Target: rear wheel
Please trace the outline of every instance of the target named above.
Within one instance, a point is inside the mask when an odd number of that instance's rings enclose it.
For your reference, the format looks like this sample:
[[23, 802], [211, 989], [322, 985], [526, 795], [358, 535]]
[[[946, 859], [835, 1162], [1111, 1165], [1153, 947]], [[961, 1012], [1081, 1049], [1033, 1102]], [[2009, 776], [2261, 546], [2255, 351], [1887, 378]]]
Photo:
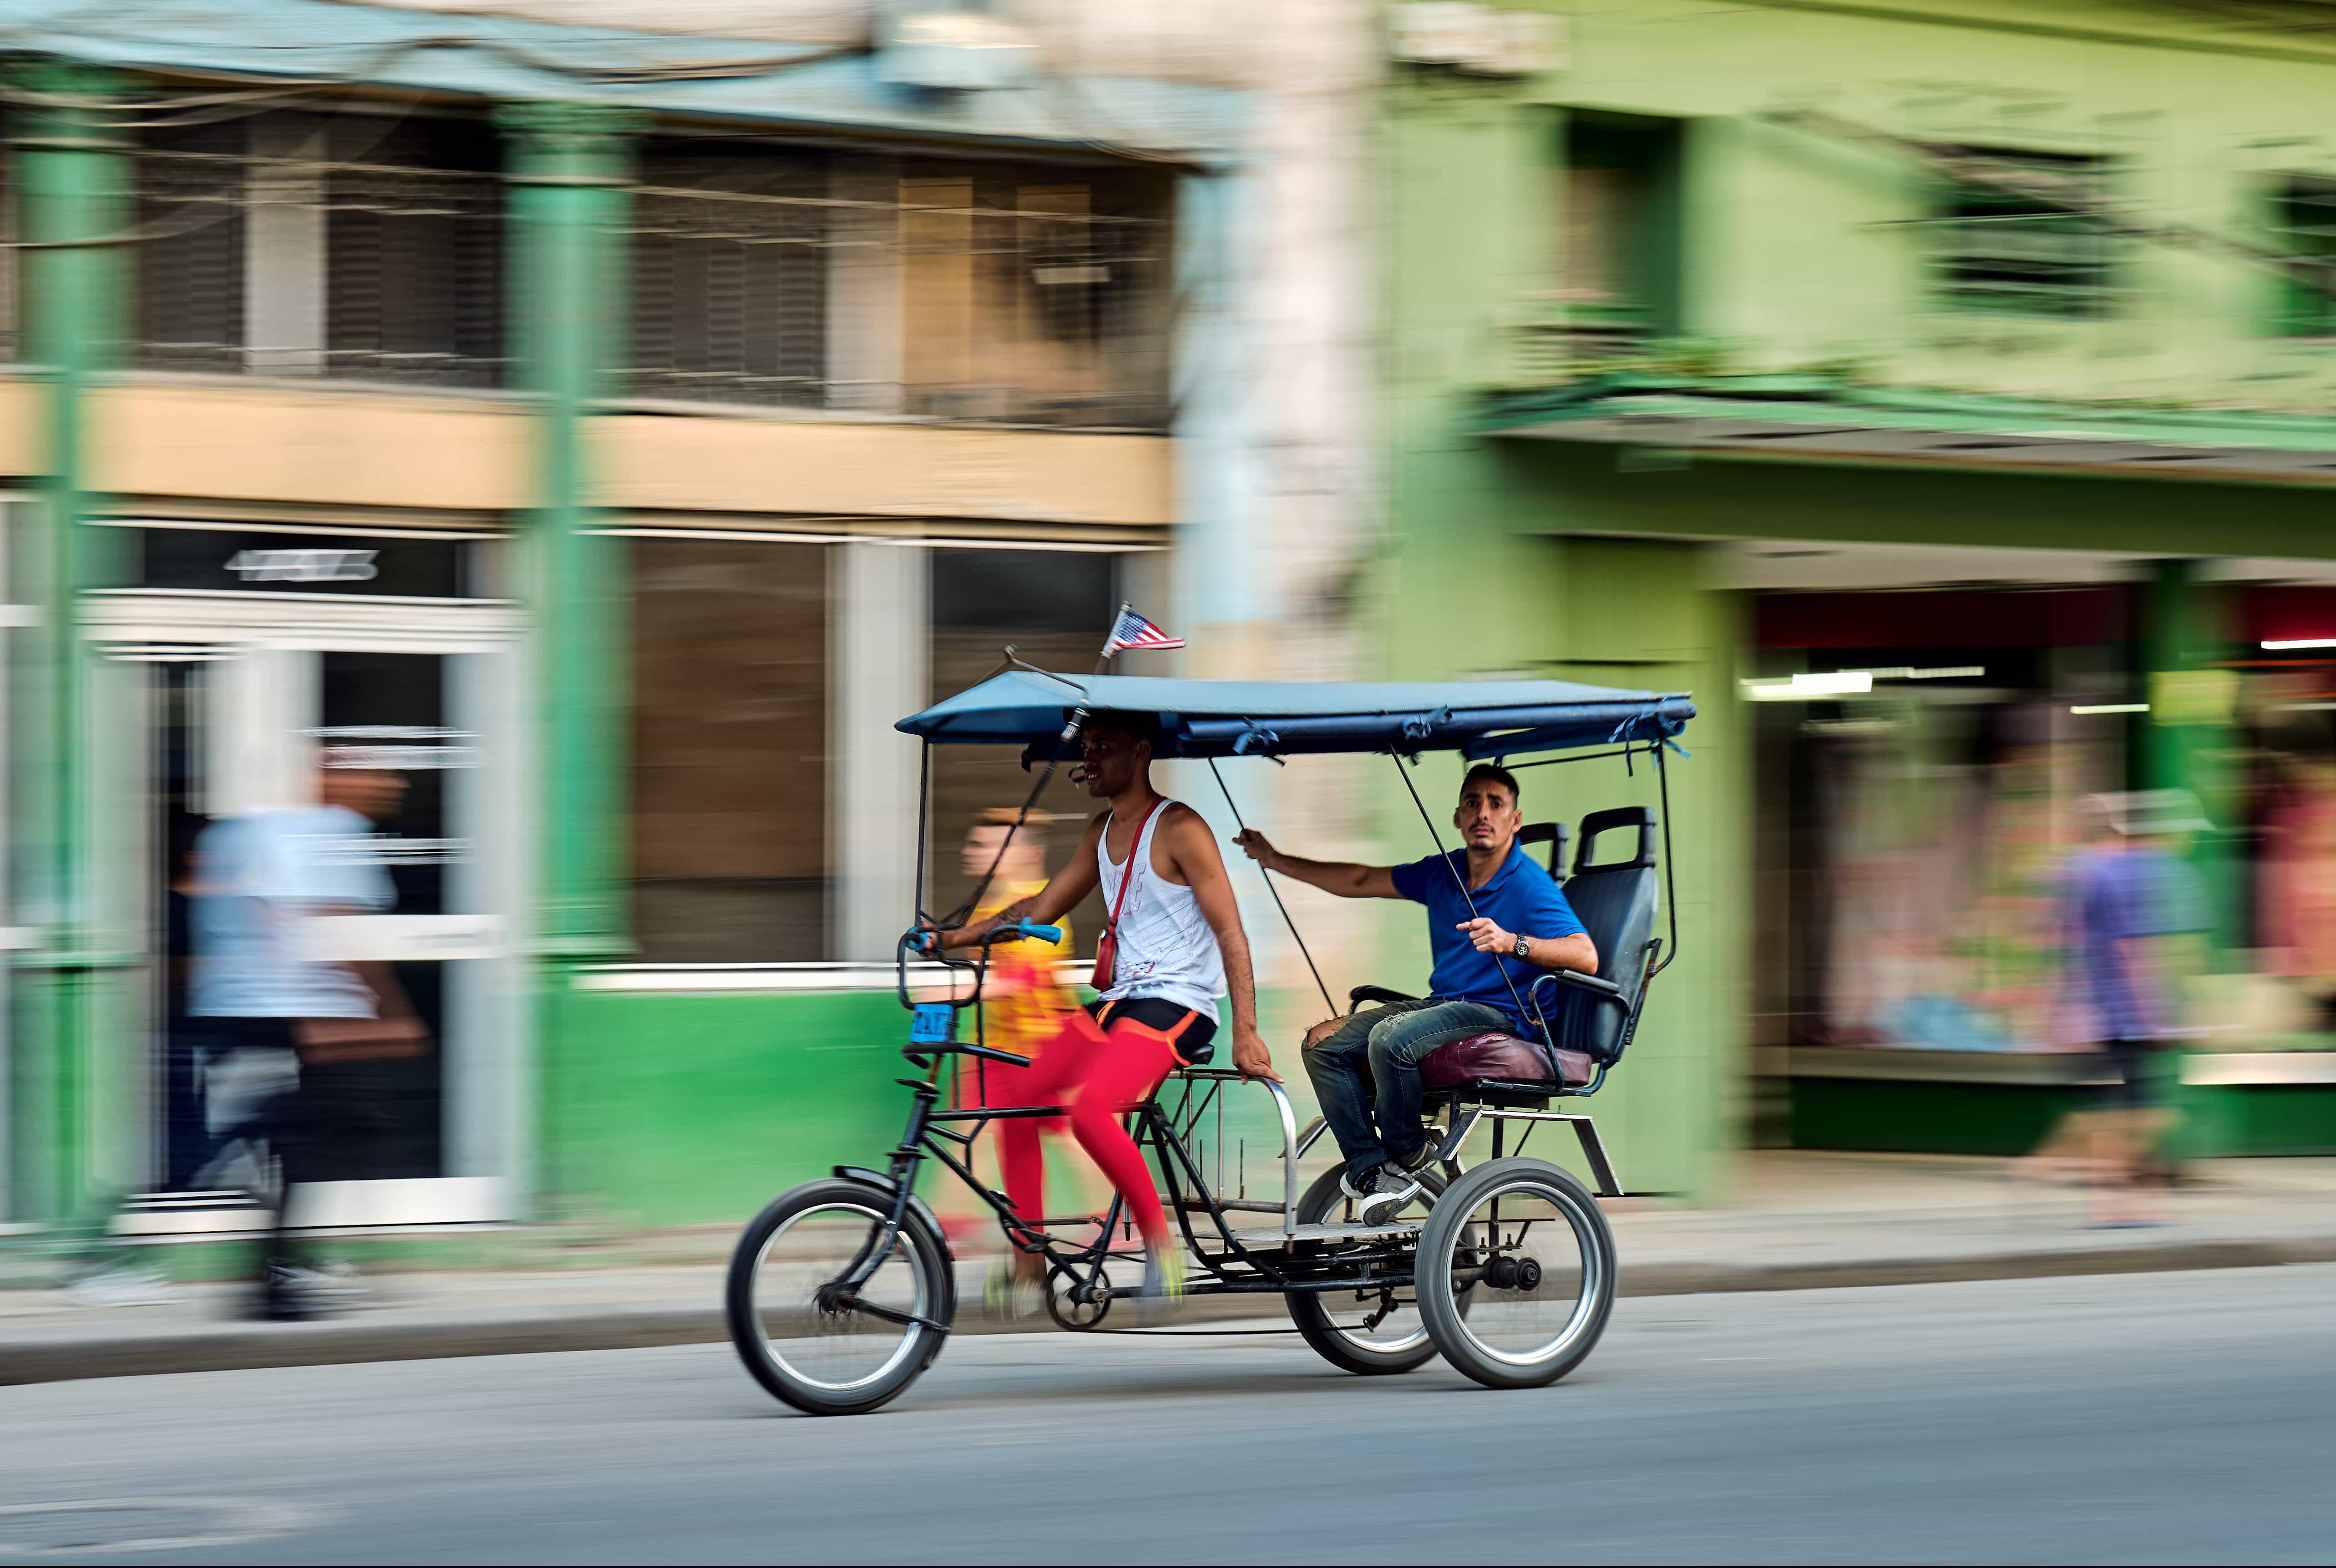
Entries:
[[[1421, 1237], [1418, 1266], [1419, 1293], [1426, 1329], [1452, 1366], [1488, 1387], [1511, 1388], [1543, 1386], [1566, 1375], [1593, 1349], [1611, 1313], [1616, 1274], [1611, 1232], [1591, 1193], [1572, 1175], [1547, 1162], [1509, 1157], [1475, 1167], [1451, 1183], [1428, 1217]], [[1455, 1291], [1466, 1297], [1467, 1310], [1456, 1310]]]
[[[767, 1391], [800, 1410], [817, 1415], [857, 1414], [877, 1409], [906, 1389], [939, 1352], [954, 1311], [954, 1286], [945, 1244], [911, 1209], [888, 1243], [884, 1232], [892, 1195], [882, 1188], [841, 1178], [807, 1183], [778, 1197], [745, 1227], [730, 1263], [725, 1300], [731, 1337], [746, 1368]], [[873, 1271], [855, 1291], [841, 1283], [873, 1253], [881, 1252]]]
[[[1414, 1371], [1437, 1353], [1408, 1287], [1388, 1287], [1375, 1290], [1288, 1291], [1284, 1297], [1294, 1325], [1307, 1342], [1333, 1365], [1358, 1375], [1387, 1375]], [[1317, 1179], [1301, 1197], [1295, 1219], [1299, 1224], [1352, 1222], [1354, 1203], [1338, 1188], [1346, 1166], [1341, 1163]], [[1445, 1183], [1440, 1172], [1423, 1174], [1424, 1197], [1412, 1201], [1396, 1219], [1418, 1222]]]

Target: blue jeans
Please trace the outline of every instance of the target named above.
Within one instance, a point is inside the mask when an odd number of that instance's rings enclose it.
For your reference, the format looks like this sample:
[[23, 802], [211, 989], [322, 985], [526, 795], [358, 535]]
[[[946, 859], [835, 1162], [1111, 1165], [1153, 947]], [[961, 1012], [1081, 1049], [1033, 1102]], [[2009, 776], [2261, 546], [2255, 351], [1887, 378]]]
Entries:
[[[1366, 1171], [1398, 1154], [1407, 1161], [1418, 1152], [1424, 1087], [1417, 1063], [1436, 1049], [1475, 1035], [1514, 1027], [1498, 1009], [1473, 1002], [1425, 1000], [1393, 1003], [1351, 1015], [1337, 1030], [1302, 1051], [1303, 1061], [1323, 1114], [1352, 1174]], [[1361, 1069], [1366, 1061], [1376, 1090], [1375, 1104], [1368, 1101]], [[1401, 1143], [1399, 1149], [1388, 1149], [1382, 1136]]]

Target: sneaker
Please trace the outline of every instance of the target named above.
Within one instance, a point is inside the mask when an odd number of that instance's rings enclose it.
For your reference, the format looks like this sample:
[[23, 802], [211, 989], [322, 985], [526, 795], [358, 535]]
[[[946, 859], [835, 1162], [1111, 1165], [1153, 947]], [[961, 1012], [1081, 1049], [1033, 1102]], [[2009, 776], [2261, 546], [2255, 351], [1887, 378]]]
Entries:
[[1163, 1247], [1146, 1247], [1144, 1278], [1137, 1303], [1140, 1314], [1150, 1318], [1163, 1315], [1182, 1302], [1186, 1291], [1184, 1256], [1180, 1247], [1172, 1242]]
[[287, 1321], [312, 1320], [366, 1304], [367, 1295], [346, 1264], [320, 1268], [279, 1264], [271, 1267], [258, 1293], [249, 1315], [262, 1320]]
[[1433, 1170], [1438, 1163], [1436, 1157], [1442, 1145], [1443, 1135], [1434, 1128], [1426, 1128], [1425, 1140], [1417, 1150], [1409, 1156], [1392, 1156], [1387, 1164], [1411, 1174], [1419, 1175]]
[[336, 1308], [353, 1308], [375, 1304], [374, 1296], [355, 1267], [342, 1261], [316, 1265], [293, 1265], [283, 1268], [294, 1286], [323, 1304]]
[[1038, 1279], [1016, 1272], [1007, 1260], [994, 1261], [985, 1282], [984, 1305], [989, 1315], [1010, 1320], [1027, 1320], [1044, 1310], [1044, 1286]]
[[79, 1307], [120, 1308], [175, 1304], [187, 1299], [185, 1292], [172, 1284], [158, 1269], [139, 1265], [91, 1266], [75, 1271], [55, 1287], [53, 1294]]
[[331, 1310], [303, 1291], [286, 1277], [291, 1271], [273, 1269], [267, 1280], [258, 1285], [246, 1310], [245, 1316], [261, 1321], [308, 1321], [329, 1317]]
[[1422, 1184], [1415, 1176], [1389, 1163], [1370, 1167], [1358, 1177], [1350, 1174], [1340, 1176], [1340, 1191], [1355, 1203], [1357, 1222], [1366, 1225], [1384, 1224], [1422, 1191]]

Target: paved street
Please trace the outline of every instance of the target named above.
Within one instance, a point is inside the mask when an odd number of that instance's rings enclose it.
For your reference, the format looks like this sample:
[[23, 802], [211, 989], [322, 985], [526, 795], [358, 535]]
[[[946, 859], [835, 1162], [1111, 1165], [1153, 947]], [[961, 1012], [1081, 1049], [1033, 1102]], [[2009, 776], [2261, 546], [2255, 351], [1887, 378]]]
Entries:
[[[1483, 1392], [1437, 1365], [1404, 1378], [1365, 1382], [1329, 1370], [1290, 1336], [1163, 1339], [1021, 1335], [961, 1339], [907, 1397], [877, 1417], [817, 1422], [769, 1402], [716, 1346], [113, 1378], [0, 1389], [0, 1548], [246, 1532], [264, 1538], [146, 1550], [120, 1561], [306, 1563], [1260, 1561], [1356, 1562], [2336, 1562], [2326, 1456], [2336, 1449], [2336, 1265], [1625, 1300], [1599, 1354], [1568, 1384], [1524, 1395]], [[176, 1499], [175, 1508], [37, 1514], [22, 1505], [121, 1498]]]

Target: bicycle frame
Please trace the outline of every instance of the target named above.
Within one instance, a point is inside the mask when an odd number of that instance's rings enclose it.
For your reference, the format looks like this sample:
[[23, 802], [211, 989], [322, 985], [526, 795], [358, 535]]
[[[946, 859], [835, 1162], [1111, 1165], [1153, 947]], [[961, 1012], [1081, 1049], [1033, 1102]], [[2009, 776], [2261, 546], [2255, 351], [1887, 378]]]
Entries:
[[[1413, 1249], [1408, 1232], [1397, 1232], [1328, 1255], [1298, 1235], [1299, 1132], [1286, 1091], [1272, 1080], [1245, 1078], [1232, 1068], [1180, 1067], [1127, 1120], [1139, 1148], [1150, 1148], [1160, 1171], [1163, 1205], [1172, 1213], [1199, 1276], [1187, 1287], [1191, 1293], [1254, 1293], [1392, 1288], [1411, 1283]], [[970, 1165], [971, 1149], [992, 1122], [1060, 1116], [1064, 1109], [1056, 1105], [940, 1107], [939, 1068], [946, 1050], [937, 1049], [926, 1077], [895, 1080], [912, 1092], [910, 1115], [888, 1159], [891, 1203], [886, 1222], [835, 1287], [854, 1294], [898, 1239], [923, 1161], [931, 1157], [954, 1174], [996, 1214], [1010, 1246], [1044, 1259], [1070, 1281], [1069, 1299], [1084, 1304], [1135, 1293], [1136, 1287], [1109, 1285], [1104, 1271], [1113, 1259], [1134, 1260], [1142, 1254], [1126, 1235], [1125, 1200], [1115, 1193], [1104, 1215], [1023, 1217], [1006, 1194], [985, 1184]], [[1272, 1096], [1279, 1121], [1283, 1196], [1280, 1203], [1218, 1195], [1192, 1147], [1193, 1135], [1213, 1109], [1221, 1129], [1226, 1085], [1255, 1081]], [[1236, 1231], [1229, 1216], [1242, 1212], [1279, 1214], [1280, 1223], [1263, 1232]], [[1095, 1236], [1082, 1243], [1056, 1235], [1049, 1227], [1092, 1227]], [[1182, 1090], [1172, 1105], [1163, 1098], [1172, 1088]], [[1205, 1216], [1208, 1232], [1195, 1226], [1195, 1216]]]

